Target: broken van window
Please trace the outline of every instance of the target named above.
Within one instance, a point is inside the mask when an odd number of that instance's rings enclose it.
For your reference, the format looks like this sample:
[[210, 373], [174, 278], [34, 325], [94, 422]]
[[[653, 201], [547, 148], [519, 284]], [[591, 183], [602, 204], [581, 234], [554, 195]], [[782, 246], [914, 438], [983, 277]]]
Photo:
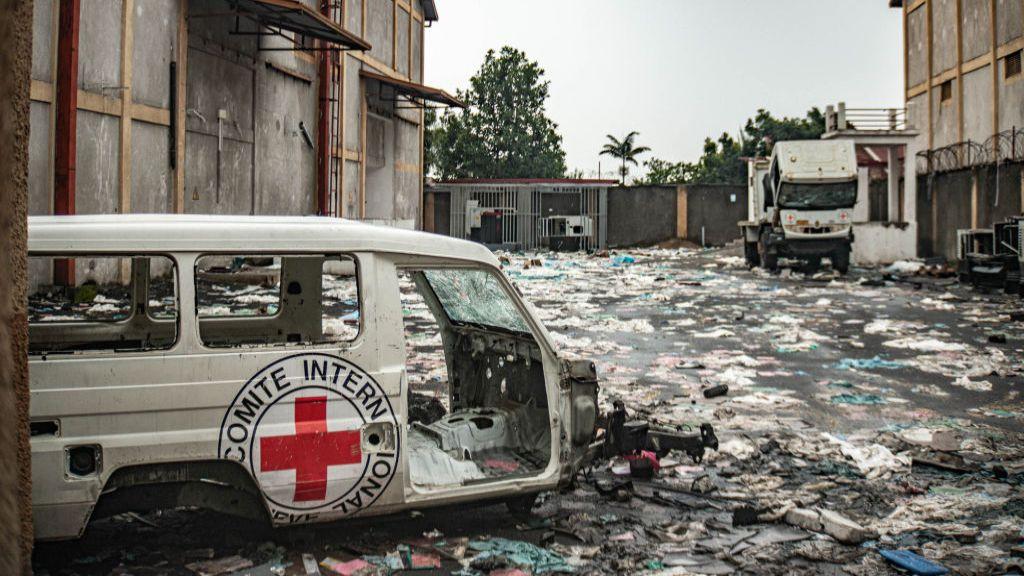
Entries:
[[[541, 473], [551, 458], [550, 418], [541, 352], [533, 337], [519, 333], [527, 328], [500, 285], [481, 270], [433, 269], [398, 273], [407, 356], [409, 471], [413, 486], [424, 487], [464, 485], [514, 477], [527, 477]], [[461, 290], [461, 297], [484, 305], [483, 311], [445, 310]], [[500, 311], [488, 317], [488, 310]]]
[[28, 303], [30, 353], [106, 350], [129, 351], [168, 349], [176, 343], [178, 315], [175, 266], [170, 258], [163, 256], [132, 257], [128, 256], [99, 256], [82, 254], [71, 257], [29, 256], [30, 283]]
[[201, 339], [205, 345], [216, 347], [338, 343], [354, 340], [358, 334], [360, 320], [356, 261], [350, 257], [311, 254], [304, 255], [211, 255], [198, 258], [196, 266], [196, 300]]
[[479, 269], [436, 269], [423, 272], [425, 276], [449, 318], [455, 323], [464, 324], [474, 324], [503, 329], [516, 332], [530, 332], [526, 322], [495, 276], [490, 272]]

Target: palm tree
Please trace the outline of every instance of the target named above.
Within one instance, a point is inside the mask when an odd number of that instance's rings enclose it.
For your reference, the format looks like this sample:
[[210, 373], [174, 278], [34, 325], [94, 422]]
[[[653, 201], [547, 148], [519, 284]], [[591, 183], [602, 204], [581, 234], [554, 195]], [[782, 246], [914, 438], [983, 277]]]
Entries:
[[622, 184], [625, 185], [625, 179], [629, 172], [627, 162], [638, 166], [637, 156], [643, 153], [651, 151], [649, 147], [643, 146], [635, 146], [635, 137], [639, 135], [638, 131], [633, 131], [628, 134], [621, 141], [610, 134], [607, 137], [609, 142], [605, 144], [599, 155], [608, 155], [621, 160], [622, 164], [619, 171], [622, 179]]

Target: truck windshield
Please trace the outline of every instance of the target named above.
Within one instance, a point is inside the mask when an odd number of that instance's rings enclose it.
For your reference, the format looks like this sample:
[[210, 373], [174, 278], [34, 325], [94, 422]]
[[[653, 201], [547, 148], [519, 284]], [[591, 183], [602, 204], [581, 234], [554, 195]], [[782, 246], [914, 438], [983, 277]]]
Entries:
[[857, 182], [821, 183], [806, 183], [798, 184], [785, 182], [781, 184], [778, 199], [779, 207], [793, 209], [833, 209], [853, 207], [856, 201], [857, 191]]

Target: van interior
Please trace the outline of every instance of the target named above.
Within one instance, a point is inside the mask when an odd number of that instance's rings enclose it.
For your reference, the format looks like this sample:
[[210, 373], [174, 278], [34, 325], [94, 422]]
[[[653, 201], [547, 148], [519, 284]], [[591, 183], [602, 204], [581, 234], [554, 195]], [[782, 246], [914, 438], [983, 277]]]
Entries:
[[533, 476], [545, 469], [551, 457], [550, 417], [540, 348], [518, 309], [492, 272], [467, 267], [401, 271], [400, 282], [408, 359], [407, 366], [409, 406], [408, 431], [410, 476], [413, 486], [422, 488], [467, 485], [502, 479]]

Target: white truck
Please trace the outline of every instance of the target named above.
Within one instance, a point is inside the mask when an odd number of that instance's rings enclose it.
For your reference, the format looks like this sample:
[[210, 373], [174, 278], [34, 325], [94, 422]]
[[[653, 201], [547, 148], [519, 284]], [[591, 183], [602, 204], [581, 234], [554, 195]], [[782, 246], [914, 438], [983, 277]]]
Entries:
[[739, 223], [744, 239], [746, 261], [750, 267], [760, 266], [773, 271], [778, 269], [780, 258], [802, 259], [808, 272], [816, 270], [826, 256], [831, 262], [833, 269], [845, 274], [849, 267], [851, 246], [853, 242], [852, 215], [857, 198], [857, 161], [855, 147], [852, 141], [809, 140], [776, 142], [770, 159], [759, 158], [748, 160], [748, 220]]

